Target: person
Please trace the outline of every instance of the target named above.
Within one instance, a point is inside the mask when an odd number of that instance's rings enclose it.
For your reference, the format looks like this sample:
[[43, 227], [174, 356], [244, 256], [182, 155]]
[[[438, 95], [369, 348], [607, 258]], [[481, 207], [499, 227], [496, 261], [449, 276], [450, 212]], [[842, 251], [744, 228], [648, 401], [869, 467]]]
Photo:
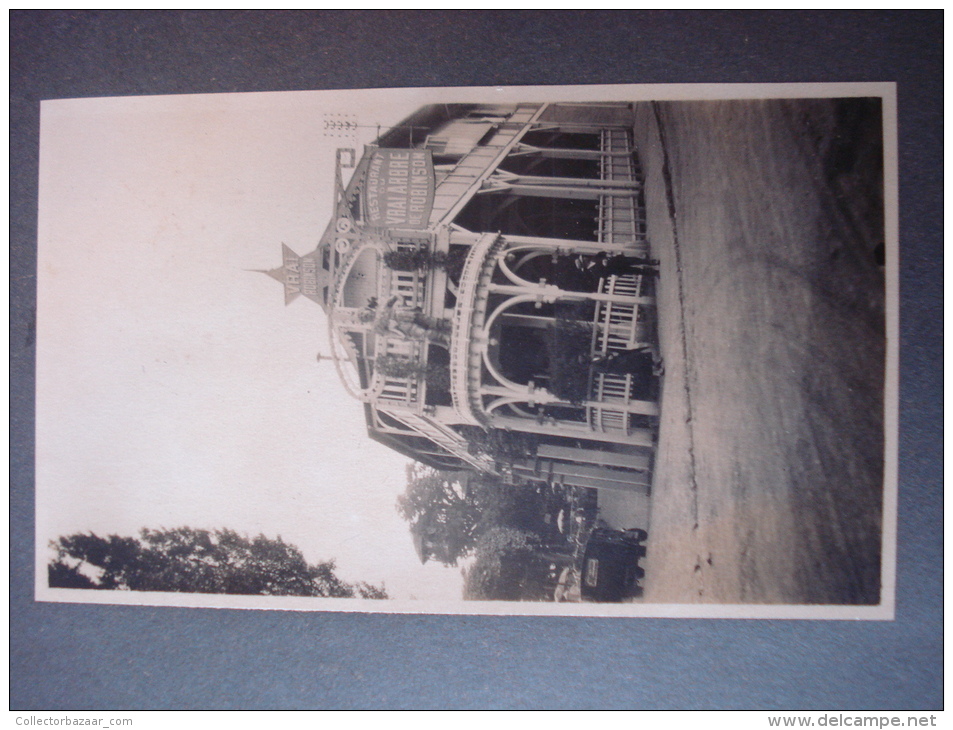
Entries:
[[575, 264], [578, 270], [594, 278], [604, 278], [611, 275], [619, 276], [629, 274], [648, 276], [657, 276], [659, 263], [657, 259], [627, 256], [620, 254], [609, 255], [605, 252], [601, 252], [593, 256], [586, 256], [581, 254], [576, 257]]
[[428, 336], [435, 341], [442, 341], [447, 333], [447, 322], [423, 314], [419, 307], [411, 308], [397, 305], [398, 297], [394, 296], [384, 304], [377, 315], [375, 330], [378, 334], [395, 334], [407, 339], [422, 339]]
[[564, 567], [560, 574], [554, 592], [554, 602], [581, 602], [580, 590], [578, 583], [578, 579], [571, 567]]
[[592, 362], [596, 369], [607, 374], [631, 374], [636, 378], [647, 379], [651, 376], [658, 377], [664, 374], [664, 368], [663, 361], [656, 346], [648, 344], [643, 344], [624, 350], [613, 351], [604, 355], [600, 354], [593, 355]]

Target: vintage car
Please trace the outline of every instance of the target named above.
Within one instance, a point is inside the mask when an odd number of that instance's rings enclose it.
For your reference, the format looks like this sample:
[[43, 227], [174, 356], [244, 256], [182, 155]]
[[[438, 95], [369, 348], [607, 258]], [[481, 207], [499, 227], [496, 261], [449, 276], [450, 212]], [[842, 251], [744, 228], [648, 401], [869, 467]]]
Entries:
[[597, 528], [592, 531], [586, 544], [582, 562], [580, 586], [582, 600], [599, 602], [619, 602], [641, 595], [642, 589], [640, 582], [644, 577], [644, 570], [639, 564], [639, 560], [646, 555], [646, 548], [643, 543], [648, 534], [642, 529], [633, 529], [622, 531], [606, 528]]

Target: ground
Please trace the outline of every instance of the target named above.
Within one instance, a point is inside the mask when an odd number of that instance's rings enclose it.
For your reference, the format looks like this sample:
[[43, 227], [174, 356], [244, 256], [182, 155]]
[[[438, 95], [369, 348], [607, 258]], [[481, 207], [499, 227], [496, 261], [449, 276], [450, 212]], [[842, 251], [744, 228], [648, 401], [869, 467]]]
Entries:
[[661, 260], [658, 300], [660, 342], [666, 366], [648, 548], [645, 600], [662, 602], [777, 603], [879, 603], [883, 472], [884, 292], [879, 187], [878, 127], [868, 107], [821, 102], [766, 101], [635, 104], [635, 139], [645, 174], [648, 228], [653, 255]]

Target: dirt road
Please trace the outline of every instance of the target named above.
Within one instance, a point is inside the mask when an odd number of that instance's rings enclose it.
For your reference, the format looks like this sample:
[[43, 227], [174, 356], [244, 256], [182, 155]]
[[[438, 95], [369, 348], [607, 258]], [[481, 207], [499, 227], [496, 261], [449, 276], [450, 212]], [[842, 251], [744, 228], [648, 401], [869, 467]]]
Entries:
[[635, 136], [645, 173], [648, 227], [653, 253], [662, 262], [659, 289], [660, 340], [666, 364], [659, 446], [654, 484], [645, 601], [670, 602], [823, 603], [879, 603], [883, 469], [884, 293], [879, 188], [869, 182], [878, 176], [877, 116], [865, 105], [821, 102], [712, 102], [635, 104]]

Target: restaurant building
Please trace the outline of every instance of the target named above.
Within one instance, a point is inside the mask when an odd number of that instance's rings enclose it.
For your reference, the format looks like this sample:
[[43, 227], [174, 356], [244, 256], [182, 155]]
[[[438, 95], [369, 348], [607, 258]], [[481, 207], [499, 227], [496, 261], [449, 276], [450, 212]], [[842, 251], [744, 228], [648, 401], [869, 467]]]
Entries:
[[358, 154], [346, 149], [337, 151], [335, 213], [314, 251], [300, 256], [284, 245], [282, 266], [267, 273], [284, 285], [286, 302], [304, 295], [326, 311], [336, 371], [350, 394], [363, 405], [371, 438], [438, 469], [476, 469], [515, 483], [528, 480], [648, 495], [658, 417], [658, 369], [606, 367], [608, 363], [634, 357], [656, 341], [655, 284], [645, 226], [642, 178], [631, 132], [631, 107], [627, 104], [530, 104], [510, 105], [437, 105], [424, 107]]

